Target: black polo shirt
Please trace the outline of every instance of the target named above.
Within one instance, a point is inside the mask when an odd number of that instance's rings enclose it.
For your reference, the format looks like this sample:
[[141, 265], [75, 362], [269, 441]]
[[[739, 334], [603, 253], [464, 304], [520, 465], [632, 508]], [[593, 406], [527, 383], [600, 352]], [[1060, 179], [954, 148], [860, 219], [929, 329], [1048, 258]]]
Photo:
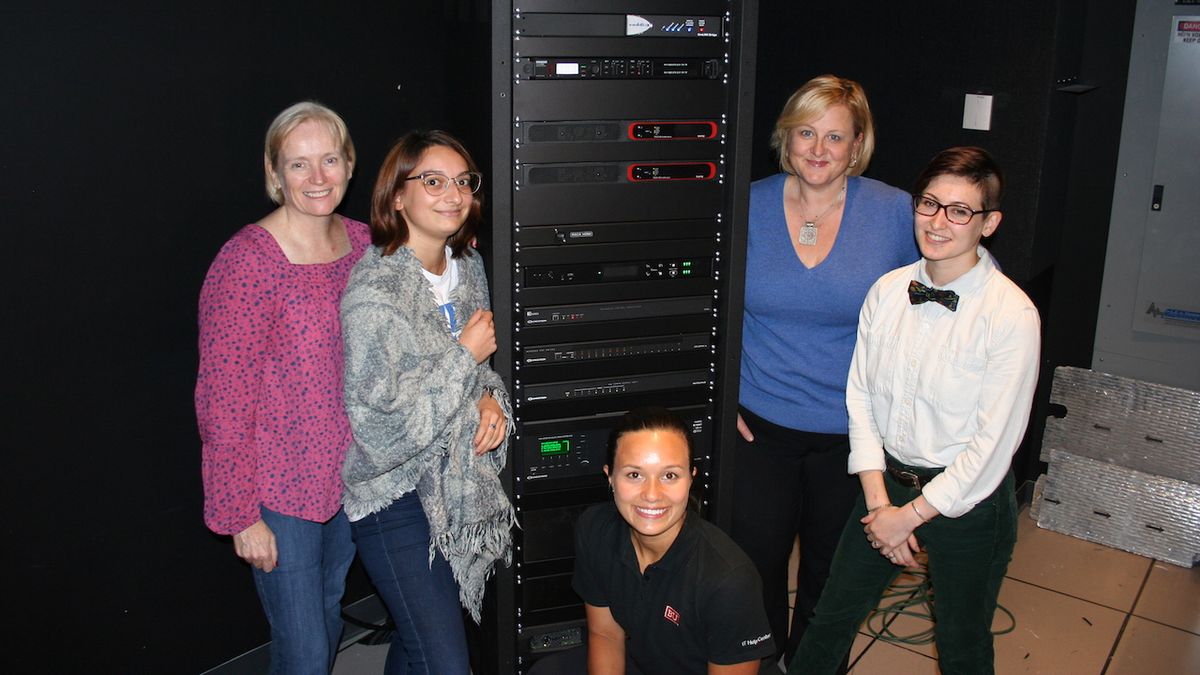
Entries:
[[774, 645], [762, 602], [761, 580], [750, 559], [725, 533], [693, 512], [688, 513], [678, 536], [663, 558], [640, 573], [630, 534], [630, 528], [610, 501], [590, 508], [579, 518], [575, 531], [576, 560], [572, 587], [587, 604], [608, 608], [627, 636], [627, 651], [645, 674], [707, 673], [707, 662], [726, 666], [774, 655]]

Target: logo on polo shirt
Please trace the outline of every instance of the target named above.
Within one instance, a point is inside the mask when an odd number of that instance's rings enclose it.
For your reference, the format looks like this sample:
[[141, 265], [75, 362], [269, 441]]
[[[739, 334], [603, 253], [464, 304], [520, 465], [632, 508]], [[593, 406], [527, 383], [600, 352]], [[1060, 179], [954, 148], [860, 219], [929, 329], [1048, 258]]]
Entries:
[[771, 638], [771, 633], [767, 633], [761, 636], [747, 640], [741, 641], [741, 646], [746, 647], [751, 646], [755, 646]]
[[680, 617], [680, 613], [669, 605], [665, 605], [664, 618], [676, 625], [679, 625]]

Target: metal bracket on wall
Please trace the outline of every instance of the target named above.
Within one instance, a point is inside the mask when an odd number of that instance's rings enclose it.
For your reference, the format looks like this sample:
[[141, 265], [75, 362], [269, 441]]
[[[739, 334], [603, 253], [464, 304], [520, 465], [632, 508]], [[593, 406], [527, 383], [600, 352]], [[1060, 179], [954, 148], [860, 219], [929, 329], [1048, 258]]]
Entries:
[[1055, 81], [1056, 91], [1074, 94], [1084, 94], [1099, 88], [1099, 85], [1079, 82], [1079, 78], [1075, 76], [1061, 78]]

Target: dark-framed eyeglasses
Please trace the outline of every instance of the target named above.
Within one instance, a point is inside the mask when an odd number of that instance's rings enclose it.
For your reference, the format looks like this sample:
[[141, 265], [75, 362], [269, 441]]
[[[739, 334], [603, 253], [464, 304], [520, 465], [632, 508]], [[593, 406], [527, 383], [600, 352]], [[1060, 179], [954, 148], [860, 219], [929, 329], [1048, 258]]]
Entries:
[[426, 172], [406, 178], [405, 181], [419, 180], [429, 196], [441, 196], [452, 183], [461, 194], [474, 194], [480, 189], [482, 182], [482, 174], [477, 172], [465, 172], [452, 178], [440, 172]]
[[913, 195], [912, 199], [914, 212], [920, 215], [928, 217], [935, 217], [939, 210], [944, 210], [947, 219], [951, 224], [964, 225], [968, 224], [975, 215], [985, 214], [997, 210], [993, 209], [974, 210], [962, 205], [944, 205], [930, 197], [922, 195]]

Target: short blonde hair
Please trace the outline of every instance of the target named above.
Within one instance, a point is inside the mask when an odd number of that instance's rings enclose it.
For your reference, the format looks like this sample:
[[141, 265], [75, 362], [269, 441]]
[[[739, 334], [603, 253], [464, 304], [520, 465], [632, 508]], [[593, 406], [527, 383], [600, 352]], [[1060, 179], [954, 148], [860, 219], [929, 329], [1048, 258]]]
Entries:
[[861, 134], [862, 140], [858, 154], [853, 158], [848, 173], [855, 176], [860, 175], [865, 171], [873, 154], [875, 143], [873, 120], [865, 92], [860, 84], [855, 81], [827, 74], [813, 78], [791, 95], [777, 120], [769, 145], [778, 153], [780, 169], [791, 175], [795, 172], [786, 155], [790, 132], [797, 127], [814, 121], [835, 105], [844, 105], [851, 114], [856, 138]]
[[277, 175], [280, 171], [279, 157], [283, 143], [287, 136], [300, 125], [307, 121], [313, 120], [325, 125], [333, 137], [350, 169], [352, 170], [356, 159], [355, 149], [346, 124], [342, 118], [330, 108], [314, 101], [302, 101], [287, 108], [278, 114], [267, 129], [264, 147], [264, 166], [266, 191], [270, 199], [277, 204], [283, 204], [283, 193]]

